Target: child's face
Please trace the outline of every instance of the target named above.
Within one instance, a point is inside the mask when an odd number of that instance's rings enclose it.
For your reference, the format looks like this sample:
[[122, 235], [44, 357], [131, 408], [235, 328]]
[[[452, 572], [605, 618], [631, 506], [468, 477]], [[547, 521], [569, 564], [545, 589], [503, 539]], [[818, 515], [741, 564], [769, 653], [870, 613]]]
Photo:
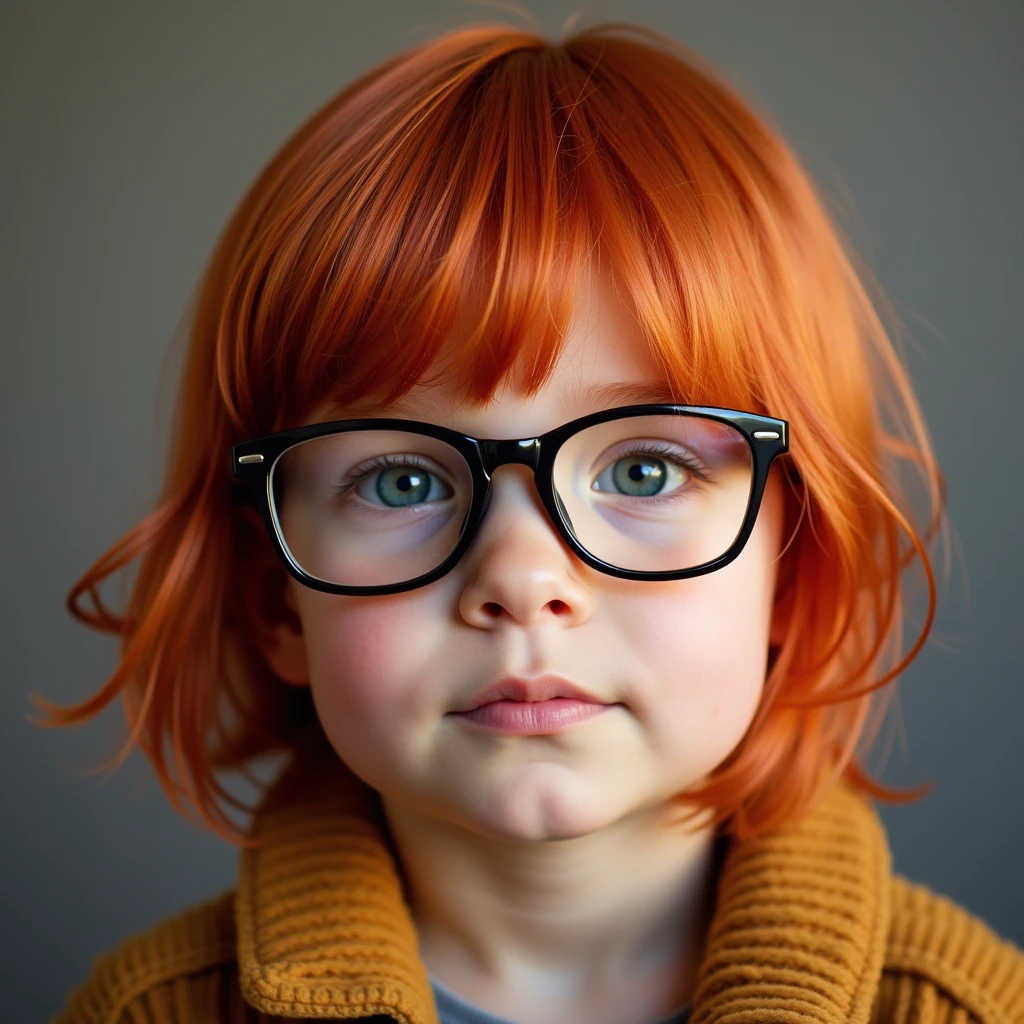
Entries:
[[[493, 474], [491, 506], [470, 549], [452, 572], [426, 587], [397, 595], [357, 597], [320, 593], [289, 579], [290, 600], [301, 624], [301, 636], [283, 627], [269, 658], [279, 674], [297, 684], [309, 683], [324, 731], [340, 757], [387, 802], [494, 837], [525, 840], [565, 838], [592, 832], [640, 808], [656, 806], [703, 778], [734, 750], [753, 718], [765, 678], [783, 514], [781, 483], [772, 471], [754, 531], [739, 557], [723, 569], [697, 578], [657, 583], [617, 579], [587, 567], [566, 547], [549, 522], [526, 467], [504, 465]], [[573, 392], [592, 385], [658, 382], [637, 324], [605, 287], [586, 297], [562, 357], [544, 390], [530, 399], [508, 389], [485, 407], [460, 406], [445, 388], [415, 389], [404, 403], [378, 413], [434, 421], [478, 437], [533, 437], [603, 406], [574, 404]], [[506, 675], [535, 676], [547, 672], [563, 676], [614, 707], [552, 735], [509, 735], [486, 731], [452, 713], [484, 688]], [[337, 410], [325, 409], [311, 420], [337, 418]]]

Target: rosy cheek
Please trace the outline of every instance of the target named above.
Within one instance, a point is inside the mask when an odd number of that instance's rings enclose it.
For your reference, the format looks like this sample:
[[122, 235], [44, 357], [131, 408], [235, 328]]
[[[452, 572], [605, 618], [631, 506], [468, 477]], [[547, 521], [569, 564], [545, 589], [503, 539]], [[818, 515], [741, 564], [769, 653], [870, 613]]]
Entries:
[[432, 644], [429, 634], [439, 632], [439, 628], [416, 601], [379, 598], [339, 598], [316, 594], [307, 606], [303, 626], [314, 687], [323, 694], [332, 693], [348, 705], [385, 702], [395, 693], [393, 683], [412, 678], [422, 671], [424, 658], [430, 656]]
[[763, 685], [767, 645], [767, 633], [754, 580], [730, 580], [724, 569], [719, 580], [713, 575], [683, 582], [671, 592], [623, 608], [617, 613], [630, 646], [650, 682], [649, 726], [692, 744], [716, 743], [716, 735], [721, 733], [724, 740], [737, 739], [756, 707]]

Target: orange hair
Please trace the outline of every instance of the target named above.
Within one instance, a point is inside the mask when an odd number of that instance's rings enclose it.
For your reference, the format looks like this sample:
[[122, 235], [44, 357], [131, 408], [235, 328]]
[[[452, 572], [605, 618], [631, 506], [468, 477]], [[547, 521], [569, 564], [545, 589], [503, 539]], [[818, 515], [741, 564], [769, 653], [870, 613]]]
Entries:
[[[459, 28], [384, 62], [341, 91], [292, 136], [251, 186], [215, 248], [197, 294], [166, 482], [157, 509], [110, 548], [69, 591], [68, 608], [80, 621], [121, 638], [121, 662], [108, 682], [83, 703], [65, 708], [36, 696], [50, 727], [90, 720], [120, 693], [131, 732], [113, 767], [140, 744], [173, 805], [233, 843], [249, 845], [226, 811], [242, 805], [218, 782], [218, 770], [246, 770], [255, 757], [323, 741], [310, 693], [277, 680], [251, 643], [254, 609], [236, 580], [252, 544], [265, 543], [234, 502], [228, 449], [240, 441], [298, 424], [326, 399], [391, 401], [425, 377], [474, 293], [485, 297], [451, 362], [467, 401], [485, 400], [517, 365], [530, 392], [542, 387], [560, 352], [578, 286], [597, 254], [612, 266], [673, 394], [692, 404], [721, 405], [783, 417], [791, 423], [792, 452], [779, 462], [787, 481], [787, 534], [776, 597], [789, 622], [785, 642], [770, 651], [761, 705], [743, 741], [701, 788], [679, 796], [691, 809], [708, 808], [740, 838], [760, 834], [809, 809], [825, 780], [844, 775], [854, 786], [890, 800], [904, 797], [873, 782], [855, 760], [875, 693], [916, 657], [935, 618], [936, 585], [926, 549], [944, 515], [944, 488], [924, 422], [904, 369], [815, 192], [791, 152], [740, 99], [669, 37], [634, 26], [609, 22], [551, 44], [535, 32], [491, 24]], [[928, 611], [920, 635], [903, 658], [901, 572], [917, 558], [927, 579]], [[138, 575], [123, 616], [104, 607], [97, 585], [141, 555]], [[919, 534], [895, 472], [902, 461], [915, 467], [930, 501], [928, 527]]]

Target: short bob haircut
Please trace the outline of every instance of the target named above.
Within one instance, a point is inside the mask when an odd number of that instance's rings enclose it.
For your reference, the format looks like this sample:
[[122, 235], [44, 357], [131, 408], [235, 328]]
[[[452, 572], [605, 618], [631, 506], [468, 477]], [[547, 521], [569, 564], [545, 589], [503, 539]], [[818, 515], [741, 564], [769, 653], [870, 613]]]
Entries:
[[[607, 22], [550, 42], [534, 31], [490, 23], [460, 27], [384, 61], [337, 94], [289, 139], [261, 173], [224, 229], [197, 291], [165, 485], [157, 508], [108, 550], [70, 590], [67, 607], [83, 623], [121, 638], [117, 671], [91, 698], [70, 707], [33, 697], [52, 728], [90, 720], [120, 693], [131, 732], [113, 767], [138, 743], [175, 808], [239, 847], [253, 844], [226, 811], [251, 808], [224, 788], [219, 773], [249, 770], [262, 755], [298, 753], [324, 740], [309, 691], [284, 684], [266, 665], [253, 638], [269, 614], [243, 582], [248, 551], [267, 541], [238, 500], [228, 458], [232, 444], [302, 423], [325, 401], [354, 405], [399, 399], [447, 353], [466, 401], [485, 401], [516, 368], [529, 394], [543, 386], [563, 345], [578, 285], [601, 259], [629, 301], [674, 400], [782, 416], [791, 423], [792, 450], [778, 464], [786, 482], [787, 526], [776, 596], [788, 624], [784, 644], [770, 649], [762, 702], [744, 739], [700, 787], [677, 797], [691, 814], [703, 808], [739, 839], [760, 835], [805, 813], [832, 779], [892, 801], [909, 795], [881, 786], [858, 763], [864, 741], [875, 736], [893, 681], [922, 648], [935, 616], [936, 584], [927, 549], [944, 517], [944, 483], [922, 415], [891, 337], [805, 172], [775, 132], [692, 55], [660, 32]], [[920, 635], [903, 658], [901, 574], [913, 561], [923, 568], [929, 602]], [[124, 615], [108, 610], [98, 592], [101, 581], [142, 557]], [[897, 469], [910, 466], [929, 507], [920, 533]], [[471, 328], [441, 350], [467, 314]], [[470, 292], [487, 300], [468, 310]]]

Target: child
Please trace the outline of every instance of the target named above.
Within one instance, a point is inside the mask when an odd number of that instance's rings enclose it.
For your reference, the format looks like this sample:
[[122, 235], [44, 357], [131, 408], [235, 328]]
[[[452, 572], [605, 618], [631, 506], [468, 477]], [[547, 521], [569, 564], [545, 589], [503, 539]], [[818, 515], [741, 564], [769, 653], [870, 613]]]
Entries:
[[[858, 768], [854, 753], [877, 723], [868, 706], [919, 652], [934, 617], [935, 585], [927, 550], [942, 514], [942, 480], [908, 380], [807, 179], [788, 150], [732, 93], [664, 36], [627, 25], [596, 26], [555, 45], [519, 28], [463, 27], [387, 61], [341, 92], [287, 142], [246, 196], [214, 252], [198, 296], [167, 484], [158, 509], [99, 560], [68, 597], [76, 616], [123, 639], [122, 661], [108, 685], [76, 709], [47, 708], [51, 725], [88, 720], [120, 693], [133, 731], [173, 802], [243, 849], [238, 887], [123, 942], [70, 998], [60, 1022], [222, 1022], [316, 1018], [536, 1024], [676, 1024], [683, 1021], [1024, 1021], [1024, 956], [958, 907], [892, 874], [886, 839], [868, 796], [896, 798]], [[283, 751], [289, 758], [242, 833], [217, 775]], [[928, 580], [929, 612], [920, 635], [903, 655], [899, 574], [916, 559]], [[97, 584], [141, 555], [139, 575], [123, 618], [101, 605]], [[932, 508], [920, 531], [897, 484], [898, 459], [919, 468]]]

